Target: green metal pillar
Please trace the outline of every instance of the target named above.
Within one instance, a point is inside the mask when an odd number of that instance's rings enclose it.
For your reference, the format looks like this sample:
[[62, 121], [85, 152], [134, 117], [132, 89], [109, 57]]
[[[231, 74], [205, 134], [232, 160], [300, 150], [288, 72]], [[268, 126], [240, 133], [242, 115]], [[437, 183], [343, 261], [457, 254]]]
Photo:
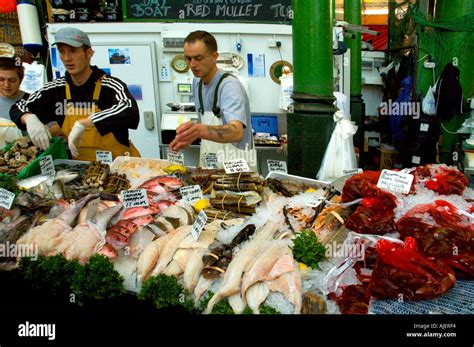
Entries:
[[332, 21], [332, 0], [293, 0], [293, 9], [294, 13], [293, 28], [294, 91], [293, 98], [294, 102], [288, 116], [288, 167], [291, 174], [314, 178], [318, 171], [333, 129], [334, 98], [333, 92]]
[[[444, 127], [440, 149], [440, 161], [449, 164], [453, 163], [453, 152], [458, 136], [451, 133], [458, 131], [464, 121], [469, 115], [470, 110], [466, 109], [464, 115], [458, 115], [452, 120], [447, 122], [443, 122]], [[435, 10], [435, 16], [436, 20], [447, 20], [463, 16], [469, 14], [474, 16], [474, 1], [470, 0], [437, 0]], [[460, 70], [460, 80], [465, 99], [472, 97], [474, 93], [473, 80], [474, 82], [474, 71], [472, 68], [472, 63], [474, 59], [474, 51], [471, 49], [459, 52], [457, 57], [451, 57], [451, 59], [457, 58], [458, 66]], [[473, 33], [457, 32], [444, 32], [443, 41], [448, 42], [454, 42], [456, 47], [462, 47], [466, 44], [465, 40], [470, 40], [471, 43], [474, 38]], [[444, 66], [440, 66], [438, 72], [441, 73]]]
[[[433, 69], [429, 69], [424, 67], [424, 63], [435, 57], [431, 57], [429, 49], [425, 46], [424, 42], [418, 37], [418, 57], [416, 85], [416, 89], [417, 93], [421, 93], [425, 96], [429, 87], [434, 85], [433, 78]], [[419, 9], [422, 14], [427, 17], [432, 14], [429, 7], [430, 5], [430, 0], [420, 0], [419, 5]], [[422, 30], [426, 30], [423, 27]], [[434, 78], [436, 79], [436, 75]]]
[[[354, 137], [354, 146], [359, 148], [360, 159], [363, 163], [364, 134], [365, 105], [362, 98], [361, 87], [361, 76], [362, 72], [361, 67], [361, 44], [362, 36], [360, 32], [355, 32], [355, 38], [346, 38], [345, 42], [350, 51], [351, 68], [350, 73], [350, 85], [351, 119], [355, 122], [358, 127], [358, 130]], [[362, 23], [362, 19], [361, 0], [344, 0], [344, 20], [351, 24], [360, 26]]]

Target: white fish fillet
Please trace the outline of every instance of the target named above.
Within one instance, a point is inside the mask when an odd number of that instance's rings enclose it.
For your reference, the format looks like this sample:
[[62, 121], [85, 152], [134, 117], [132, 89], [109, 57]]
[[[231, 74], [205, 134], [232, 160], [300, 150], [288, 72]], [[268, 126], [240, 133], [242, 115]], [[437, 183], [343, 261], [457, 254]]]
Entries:
[[175, 254], [173, 258], [173, 260], [175, 260], [179, 266], [181, 270], [180, 273], [184, 272], [189, 258], [193, 250], [191, 249], [178, 249]]
[[211, 230], [205, 230], [201, 232], [201, 233], [198, 240], [196, 241], [192, 235], [193, 234], [189, 234], [183, 241], [179, 246], [180, 249], [187, 249], [202, 248], [206, 249], [210, 246], [209, 245], [213, 243], [215, 238], [215, 231]]
[[186, 266], [184, 273], [184, 282], [187, 289], [192, 293], [197, 284], [202, 271], [204, 267], [204, 264], [202, 259], [207, 250], [199, 248], [193, 250], [189, 257], [187, 261]]
[[166, 269], [162, 273], [168, 276], [175, 276], [175, 277], [179, 276], [182, 272], [182, 270], [177, 261], [173, 259], [168, 265]]
[[188, 235], [189, 235], [193, 227], [187, 225], [176, 229], [178, 231], [169, 240], [164, 250], [160, 256], [158, 261], [152, 273], [153, 276], [157, 275], [163, 272], [171, 261], [180, 244], [184, 239]]
[[278, 277], [287, 272], [291, 272], [294, 271], [295, 267], [294, 259], [291, 251], [288, 248], [287, 253], [286, 253], [281, 257], [277, 260], [269, 274], [265, 277], [265, 280], [272, 280]]
[[161, 251], [161, 247], [159, 246], [158, 239], [152, 242], [146, 246], [142, 253], [141, 253], [137, 263], [137, 282], [142, 283], [153, 269], [158, 261], [159, 255]]
[[246, 294], [246, 298], [248, 305], [252, 310], [254, 314], [259, 314], [259, 307], [266, 299], [270, 292], [267, 283], [263, 282], [258, 282], [247, 289]]
[[219, 289], [211, 299], [204, 313], [208, 314], [212, 312], [213, 306], [223, 298], [240, 292], [240, 286], [242, 275], [245, 269], [258, 253], [266, 241], [267, 240], [272, 238], [277, 229], [276, 225], [272, 222], [269, 222], [256, 233], [254, 238], [242, 247], [242, 248], [235, 256], [230, 263], [224, 275], [224, 279]]
[[242, 314], [245, 309], [247, 305], [246, 301], [241, 297], [240, 293], [238, 293], [228, 297], [228, 301], [235, 314]]
[[90, 257], [96, 253], [99, 242], [105, 241], [103, 233], [99, 230], [95, 224], [89, 221], [87, 221], [78, 225], [71, 231], [64, 235], [61, 243], [58, 248], [58, 251], [62, 253], [67, 260], [79, 260], [79, 262], [83, 264], [87, 262]]
[[61, 238], [57, 238], [62, 234], [68, 232], [73, 229], [64, 221], [60, 219], [53, 219], [49, 220], [43, 224], [32, 229], [26, 234], [21, 237], [17, 242], [17, 244], [36, 244], [38, 248], [38, 255], [47, 255], [56, 254], [55, 249], [61, 241]]
[[138, 259], [141, 253], [142, 253], [146, 246], [150, 244], [153, 240], [156, 237], [154, 233], [142, 227], [138, 227], [140, 228], [131, 236], [129, 245], [130, 251], [130, 256], [135, 259]]
[[146, 246], [144, 250], [140, 256], [138, 260], [137, 269], [137, 282], [142, 283], [147, 278], [158, 262], [159, 258], [163, 251], [165, 246], [171, 238], [175, 236], [179, 229], [175, 229], [167, 234], [153, 241], [153, 242]]
[[[249, 263], [242, 278], [242, 283], [241, 290], [243, 297], [249, 287], [258, 282], [266, 280], [278, 260], [291, 252], [288, 247], [289, 241], [287, 240], [275, 240], [273, 241], [269, 241], [263, 244], [263, 248], [255, 258]], [[292, 258], [290, 262], [294, 262]]]
[[294, 313], [298, 315], [301, 311], [302, 303], [302, 291], [301, 276], [296, 262], [295, 265], [295, 270], [291, 272], [288, 272], [273, 280], [267, 282], [270, 290], [283, 293], [294, 306]]
[[197, 302], [200, 298], [212, 285], [214, 283], [215, 279], [206, 279], [204, 276], [200, 276], [197, 284], [194, 291], [195, 297], [195, 301]]

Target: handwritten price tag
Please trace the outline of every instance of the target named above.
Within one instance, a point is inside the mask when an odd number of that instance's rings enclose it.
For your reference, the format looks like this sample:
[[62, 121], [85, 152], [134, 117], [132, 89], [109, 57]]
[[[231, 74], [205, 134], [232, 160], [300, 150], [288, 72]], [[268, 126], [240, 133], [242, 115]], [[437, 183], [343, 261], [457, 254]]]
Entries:
[[385, 189], [390, 191], [403, 193], [408, 194], [410, 190], [414, 177], [412, 174], [408, 174], [400, 172], [389, 170], [383, 170], [377, 184], [377, 188]]
[[144, 206], [149, 206], [146, 190], [144, 189], [137, 189], [133, 190], [125, 190], [121, 192], [121, 196], [124, 208], [128, 208]]
[[15, 194], [5, 189], [1, 188], [0, 189], [0, 207], [2, 207], [6, 209], [10, 209], [15, 197]]
[[227, 174], [231, 174], [243, 172], [249, 172], [250, 170], [248, 165], [245, 159], [234, 159], [236, 160], [232, 160], [223, 162], [224, 167], [225, 171]]
[[363, 172], [363, 170], [359, 168], [355, 169], [347, 170], [343, 170], [343, 174], [344, 176], [349, 175], [351, 175], [352, 176]]
[[206, 167], [216, 169], [218, 168], [218, 161], [217, 154], [215, 153], [206, 153], [205, 156], [205, 163]]
[[202, 191], [199, 185], [195, 185], [193, 186], [189, 186], [180, 188], [180, 191], [183, 201], [189, 204], [193, 204], [197, 201], [201, 199], [202, 199]]
[[51, 155], [49, 155], [42, 157], [39, 161], [40, 167], [42, 174], [50, 175], [54, 175], [55, 173], [55, 169], [53, 164], [53, 160]]
[[99, 163], [100, 162], [111, 165], [113, 161], [112, 152], [108, 151], [96, 151], [96, 159]]
[[184, 166], [184, 154], [180, 152], [170, 151], [168, 151], [167, 156], [168, 161]]
[[201, 233], [207, 221], [207, 217], [208, 218], [205, 212], [203, 211], [201, 211], [198, 215], [194, 224], [191, 232], [193, 236], [196, 241], [198, 240]]
[[268, 171], [271, 172], [277, 172], [287, 174], [288, 172], [287, 168], [287, 164], [285, 161], [271, 160], [267, 160]]

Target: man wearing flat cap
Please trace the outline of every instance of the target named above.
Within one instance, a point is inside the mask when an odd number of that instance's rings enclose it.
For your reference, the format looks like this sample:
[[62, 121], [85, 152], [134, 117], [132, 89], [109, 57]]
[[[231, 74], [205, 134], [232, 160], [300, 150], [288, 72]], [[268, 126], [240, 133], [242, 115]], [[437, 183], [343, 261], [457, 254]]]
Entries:
[[57, 47], [60, 58], [66, 69], [66, 75], [47, 84], [43, 88], [20, 100], [13, 106], [10, 112], [11, 119], [17, 124], [20, 129], [26, 129], [34, 144], [45, 150], [50, 146], [51, 131], [45, 124], [57, 121], [63, 133], [68, 139], [68, 143], [73, 159], [92, 161], [96, 161], [96, 150], [111, 151], [113, 158], [128, 153], [132, 156], [139, 156], [139, 152], [129, 140], [129, 129], [137, 129], [139, 122], [139, 111], [136, 101], [128, 90], [126, 85], [118, 78], [107, 76], [104, 71], [90, 64], [94, 52], [87, 34], [76, 28], [68, 27], [59, 30], [56, 34], [54, 43]]

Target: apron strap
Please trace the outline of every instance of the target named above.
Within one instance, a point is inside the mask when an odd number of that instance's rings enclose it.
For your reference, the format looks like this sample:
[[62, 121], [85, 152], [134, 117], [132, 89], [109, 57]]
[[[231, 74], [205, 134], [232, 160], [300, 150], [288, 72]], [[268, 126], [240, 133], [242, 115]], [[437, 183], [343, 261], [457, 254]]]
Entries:
[[[220, 78], [218, 82], [214, 91], [214, 95], [212, 111], [215, 116], [219, 118], [221, 117], [221, 111], [219, 107], [217, 106], [218, 100], [218, 96], [219, 88], [224, 79], [228, 77], [229, 76], [233, 76], [232, 74], [228, 73], [224, 73]], [[198, 87], [198, 93], [200, 106], [199, 111], [203, 116], [204, 112], [203, 99], [202, 91], [203, 81], [202, 78], [199, 82]]]
[[102, 81], [104, 77], [104, 75], [103, 74], [96, 82], [96, 83], [93, 95], [93, 100], [96, 104], [98, 101], [100, 96], [101, 88]]
[[[94, 102], [98, 102], [100, 96], [101, 88], [101, 84], [104, 76], [101, 76], [96, 82], [93, 95], [93, 100]], [[68, 101], [72, 100], [72, 96], [70, 87], [69, 83], [66, 82], [65, 90], [66, 94], [66, 98]]]

